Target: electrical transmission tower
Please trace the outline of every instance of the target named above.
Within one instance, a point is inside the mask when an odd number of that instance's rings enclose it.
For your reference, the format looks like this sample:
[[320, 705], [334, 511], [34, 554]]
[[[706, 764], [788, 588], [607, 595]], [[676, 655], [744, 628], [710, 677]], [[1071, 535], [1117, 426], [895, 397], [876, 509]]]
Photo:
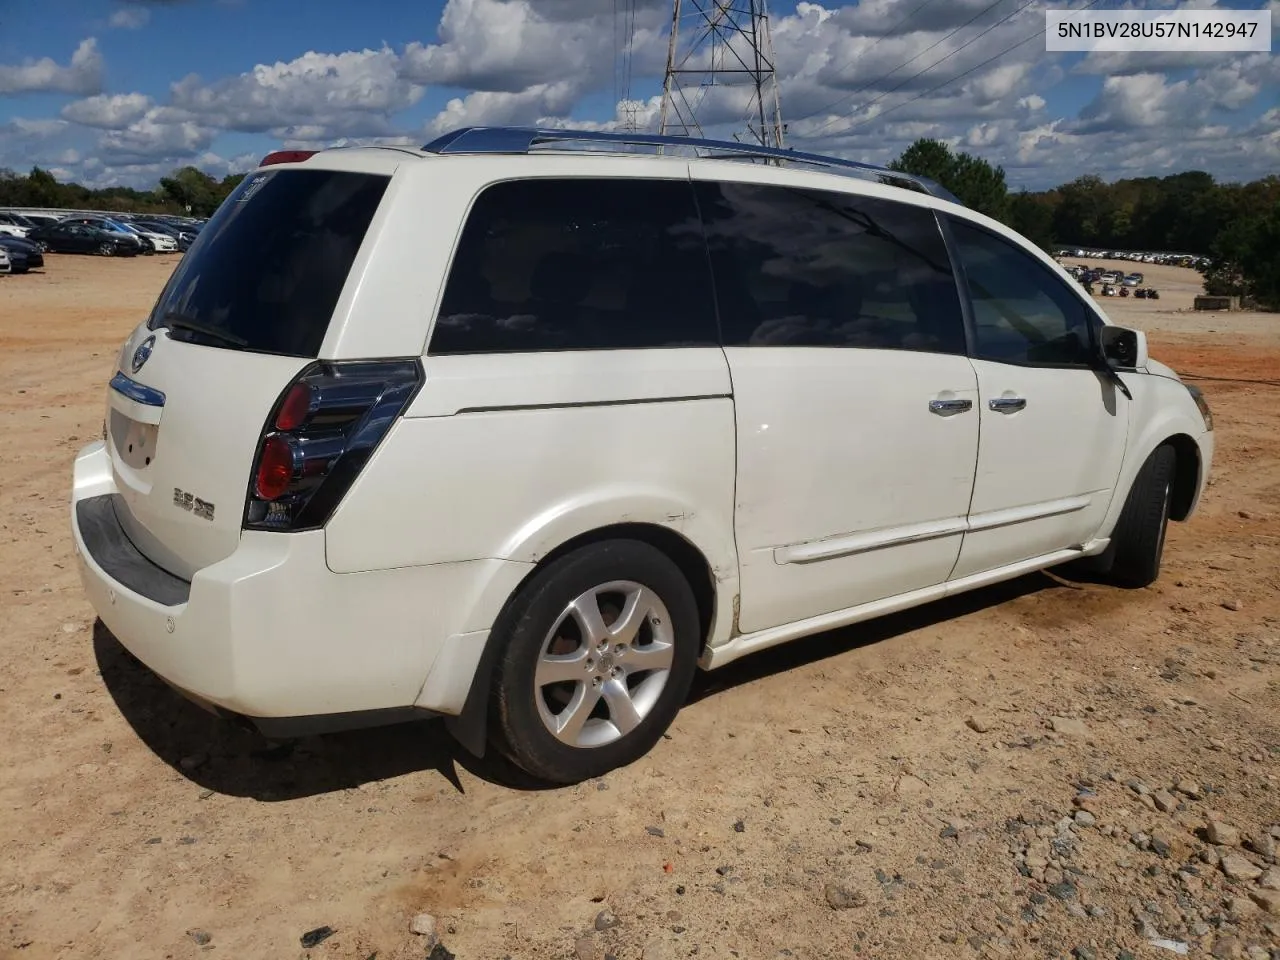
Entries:
[[[673, 0], [673, 14], [660, 114], [659, 133], [692, 136], [704, 136], [697, 112], [709, 96], [728, 99], [728, 106], [740, 107], [745, 96], [746, 128], [752, 140], [761, 145], [782, 148], [785, 130], [781, 115], [780, 97], [765, 0]], [[691, 20], [691, 42], [684, 48], [680, 40], [682, 18]], [[727, 105], [715, 101], [707, 107], [721, 113]]]

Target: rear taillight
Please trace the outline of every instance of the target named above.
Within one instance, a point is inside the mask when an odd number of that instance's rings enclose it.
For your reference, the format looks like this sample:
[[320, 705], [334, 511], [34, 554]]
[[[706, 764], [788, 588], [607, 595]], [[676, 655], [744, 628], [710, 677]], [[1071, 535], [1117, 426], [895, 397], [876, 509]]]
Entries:
[[268, 502], [277, 501], [288, 493], [295, 471], [295, 459], [293, 445], [285, 435], [274, 434], [264, 439], [255, 474], [254, 493], [258, 499]]
[[318, 362], [309, 366], [281, 396], [267, 420], [257, 451], [243, 525], [253, 529], [293, 531], [323, 527], [385, 434], [416, 394], [423, 376], [418, 360]]

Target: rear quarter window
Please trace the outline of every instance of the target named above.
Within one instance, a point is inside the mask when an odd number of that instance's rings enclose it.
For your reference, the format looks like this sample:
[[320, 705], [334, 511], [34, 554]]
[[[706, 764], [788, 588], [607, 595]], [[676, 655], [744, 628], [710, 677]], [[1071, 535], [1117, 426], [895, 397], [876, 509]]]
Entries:
[[711, 276], [692, 189], [687, 181], [597, 178], [520, 180], [494, 184], [480, 193], [468, 218], [454, 258], [430, 344], [430, 354], [475, 354], [544, 351], [630, 349], [712, 345], [719, 343]]
[[389, 177], [362, 173], [284, 168], [252, 174], [232, 193], [205, 226], [160, 295], [148, 324], [153, 328], [169, 325], [172, 337], [216, 346], [311, 358], [317, 355], [339, 296], [389, 182]]

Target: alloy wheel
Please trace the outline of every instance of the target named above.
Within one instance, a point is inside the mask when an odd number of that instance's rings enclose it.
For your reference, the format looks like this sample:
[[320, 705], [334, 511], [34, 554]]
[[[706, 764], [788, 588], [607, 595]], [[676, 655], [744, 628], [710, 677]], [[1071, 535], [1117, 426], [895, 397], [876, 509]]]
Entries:
[[669, 678], [674, 660], [674, 636], [669, 611], [654, 590], [633, 581], [612, 581], [587, 590], [567, 605], [544, 641], [534, 674], [534, 693], [539, 715], [548, 731], [561, 742], [572, 747], [597, 747], [613, 742], [633, 731], [651, 713]]

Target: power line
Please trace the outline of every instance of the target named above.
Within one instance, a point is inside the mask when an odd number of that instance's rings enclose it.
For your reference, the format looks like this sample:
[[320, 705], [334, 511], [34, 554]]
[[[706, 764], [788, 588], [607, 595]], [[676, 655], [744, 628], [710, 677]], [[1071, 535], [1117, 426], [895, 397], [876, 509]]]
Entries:
[[[960, 74], [939, 83], [875, 115], [852, 125], [847, 132], [884, 117], [888, 114], [909, 104], [975, 72], [1014, 50], [1043, 35], [1048, 30], [1046, 26]], [[1096, 5], [1100, 0], [1091, 0], [1076, 12], [1082, 12]]]
[[627, 0], [628, 15], [627, 32], [627, 44], [626, 67], [624, 89], [624, 96], [626, 100], [631, 100], [632, 67], [634, 56], [635, 23], [636, 17], [636, 0]]
[[[1009, 14], [991, 24], [964, 43], [938, 60], [888, 89], [882, 92], [874, 98], [861, 106], [858, 110], [865, 110], [873, 105], [961, 52], [1001, 25], [1007, 22], [1036, 1], [1026, 0]], [[832, 117], [819, 126], [810, 136], [817, 135], [830, 126], [840, 118]]]
[[[751, 139], [763, 145], [782, 147], [785, 135], [782, 122], [778, 78], [771, 38], [766, 0], [673, 0], [667, 59], [658, 120], [659, 133], [678, 128], [685, 135], [704, 135], [697, 114], [704, 97], [714, 87], [746, 89], [748, 117], [746, 127]], [[688, 18], [692, 21], [692, 42], [682, 46], [682, 4], [691, 11]]]
[[[955, 28], [930, 46], [921, 51], [885, 74], [862, 85], [842, 95], [830, 103], [799, 118], [803, 120], [828, 111], [864, 91], [886, 80], [894, 74], [947, 41], [1004, 0], [995, 0], [964, 23]], [[885, 34], [890, 34], [909, 19], [932, 0], [927, 0]]]
[[612, 20], [613, 42], [612, 48], [614, 52], [613, 65], [613, 100], [616, 110], [619, 99], [619, 85], [621, 50], [619, 27], [619, 0], [612, 0], [613, 15]]

